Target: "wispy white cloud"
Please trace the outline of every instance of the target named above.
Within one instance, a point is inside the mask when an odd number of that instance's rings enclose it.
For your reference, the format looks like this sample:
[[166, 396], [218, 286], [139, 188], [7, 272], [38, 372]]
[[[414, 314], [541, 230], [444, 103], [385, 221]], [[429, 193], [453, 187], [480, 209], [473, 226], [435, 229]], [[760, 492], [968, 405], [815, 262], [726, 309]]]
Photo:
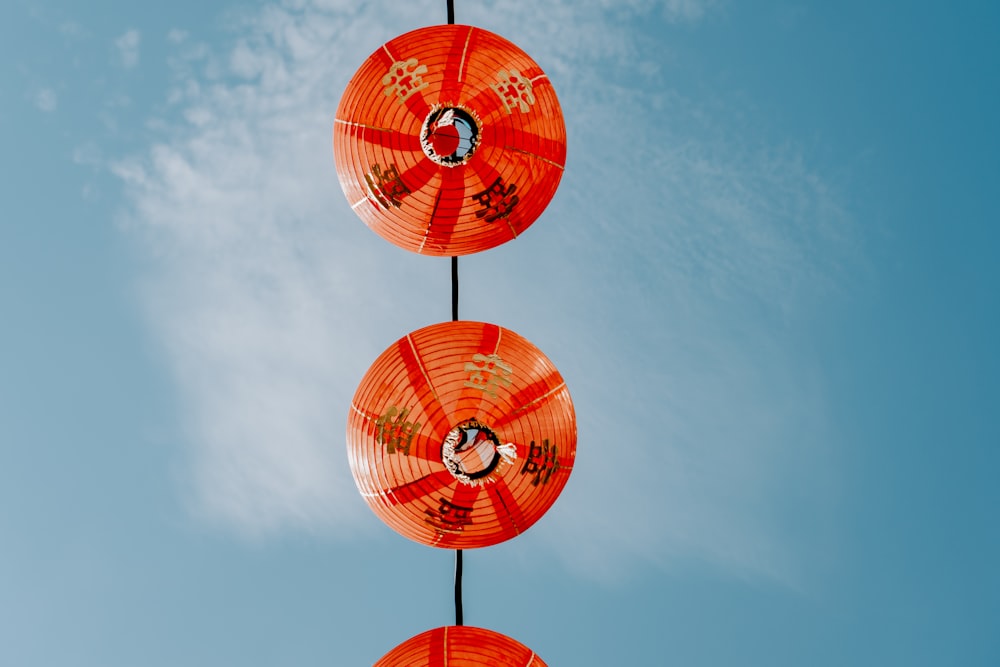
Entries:
[[718, 0], [602, 0], [598, 3], [604, 11], [623, 12], [654, 16], [658, 14], [668, 21], [673, 22], [694, 22], [701, 19], [719, 4]]
[[75, 164], [83, 166], [104, 168], [105, 165], [101, 150], [97, 144], [93, 142], [86, 142], [74, 148], [72, 159]]
[[[546, 215], [518, 241], [463, 261], [463, 317], [494, 321], [521, 332], [552, 357], [570, 384], [580, 421], [579, 461], [565, 494], [535, 536], [583, 572], [609, 576], [628, 562], [667, 567], [686, 560], [707, 560], [730, 572], [795, 581], [801, 546], [783, 507], [793, 495], [812, 521], [822, 513], [822, 497], [797, 495], [803, 479], [822, 486], [829, 438], [820, 377], [793, 333], [812, 301], [837, 291], [839, 258], [850, 256], [845, 217], [827, 187], [795, 149], [740, 142], [738, 133], [665, 88], [609, 82], [607, 70], [640, 58], [629, 21], [653, 11], [650, 2], [626, 6], [632, 18], [609, 23], [607, 3], [549, 3], [543, 7], [498, 1], [459, 17], [517, 41], [550, 72], [565, 108], [571, 144], [565, 181]], [[338, 188], [330, 147], [331, 124], [340, 94], [361, 60], [392, 36], [428, 23], [427, 8], [417, 3], [353, 3], [328, 1], [275, 4], [243, 18], [242, 37], [223, 53], [184, 40], [176, 65], [184, 80], [170, 95], [172, 115], [156, 122], [163, 136], [145, 155], [119, 160], [115, 167], [132, 198], [125, 227], [149, 258], [143, 303], [174, 372], [192, 447], [191, 499], [196, 511], [254, 536], [292, 530], [361, 529], [375, 521], [354, 492], [343, 445], [346, 406], [365, 368], [385, 346], [411, 329], [448, 318], [447, 263], [404, 253], [373, 235], [354, 217]], [[667, 9], [694, 21], [710, 4], [677, 2]]]
[[65, 36], [71, 38], [77, 38], [89, 36], [89, 31], [76, 21], [70, 20], [63, 20], [58, 26], [58, 31]]
[[54, 112], [58, 106], [58, 95], [54, 89], [47, 87], [42, 87], [34, 91], [31, 96], [33, 104], [41, 111], [47, 113]]
[[122, 66], [129, 69], [136, 67], [139, 62], [141, 36], [139, 31], [135, 29], [129, 29], [115, 40], [115, 46], [117, 50], [119, 59]]
[[718, 3], [711, 0], [668, 0], [664, 4], [667, 17], [673, 20], [682, 21], [696, 21], [704, 17], [707, 12], [713, 10]]

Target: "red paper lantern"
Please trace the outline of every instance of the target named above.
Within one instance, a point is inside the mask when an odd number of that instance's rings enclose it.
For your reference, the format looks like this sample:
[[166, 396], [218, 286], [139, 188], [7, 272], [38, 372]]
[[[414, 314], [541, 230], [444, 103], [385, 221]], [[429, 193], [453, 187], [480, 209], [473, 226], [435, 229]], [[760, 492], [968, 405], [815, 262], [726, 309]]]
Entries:
[[569, 391], [555, 367], [535, 346], [514, 332], [492, 324], [460, 321], [432, 325], [409, 334], [387, 349], [370, 367], [356, 391], [348, 418], [347, 437], [350, 465], [360, 492], [378, 516], [402, 535], [426, 545], [458, 549], [491, 546], [520, 534], [536, 522], [555, 501], [572, 471], [576, 448], [576, 420]]
[[413, 637], [395, 648], [375, 663], [374, 667], [547, 667], [545, 663], [530, 649], [510, 638], [492, 631], [468, 626], [449, 626], [430, 630]]
[[489, 249], [518, 236], [540, 215], [556, 191], [565, 163], [565, 129], [558, 101], [549, 79], [532, 59], [511, 42], [478, 27], [443, 25], [419, 29], [395, 38], [374, 52], [350, 81], [337, 111], [333, 135], [334, 151], [340, 183], [353, 209], [379, 235], [405, 249], [426, 255], [457, 256]]

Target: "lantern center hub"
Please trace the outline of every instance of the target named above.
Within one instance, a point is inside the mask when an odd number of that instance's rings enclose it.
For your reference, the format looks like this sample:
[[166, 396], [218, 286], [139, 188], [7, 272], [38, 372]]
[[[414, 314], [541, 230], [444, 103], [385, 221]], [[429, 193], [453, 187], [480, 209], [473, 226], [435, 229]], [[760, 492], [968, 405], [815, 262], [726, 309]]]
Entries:
[[489, 428], [474, 420], [467, 420], [454, 427], [446, 436], [442, 445], [442, 461], [451, 474], [464, 483], [472, 485], [479, 485], [496, 478], [501, 470], [516, 459], [516, 447], [512, 444], [501, 444], [497, 435]]
[[457, 106], [436, 106], [430, 111], [421, 128], [421, 145], [425, 154], [433, 161], [444, 166], [456, 166], [464, 163], [470, 159], [479, 144], [480, 136], [479, 122], [471, 111]]

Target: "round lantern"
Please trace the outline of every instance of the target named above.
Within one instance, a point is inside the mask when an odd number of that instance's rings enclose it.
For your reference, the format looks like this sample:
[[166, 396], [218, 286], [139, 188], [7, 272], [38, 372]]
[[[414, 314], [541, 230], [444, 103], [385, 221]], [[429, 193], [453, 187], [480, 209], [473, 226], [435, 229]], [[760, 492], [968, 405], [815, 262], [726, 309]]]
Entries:
[[534, 524], [555, 501], [571, 474], [576, 450], [576, 419], [568, 389], [555, 367], [536, 347], [516, 333], [493, 324], [459, 321], [432, 325], [409, 334], [387, 349], [369, 368], [355, 394], [348, 419], [347, 437], [350, 466], [361, 494], [379, 517], [400, 534], [423, 544], [456, 549], [490, 546], [514, 537]]
[[426, 255], [457, 256], [489, 249], [516, 237], [536, 220], [555, 194], [565, 163], [565, 128], [554, 87], [538, 65], [514, 44], [488, 31], [470, 26], [443, 25], [419, 29], [395, 38], [374, 52], [351, 79], [341, 100], [334, 125], [333, 145], [340, 183], [354, 211], [380, 236], [405, 249]]
[[395, 648], [375, 663], [375, 667], [546, 667], [545, 663], [530, 649], [510, 638], [492, 631], [468, 626], [450, 626], [430, 630], [413, 637]]

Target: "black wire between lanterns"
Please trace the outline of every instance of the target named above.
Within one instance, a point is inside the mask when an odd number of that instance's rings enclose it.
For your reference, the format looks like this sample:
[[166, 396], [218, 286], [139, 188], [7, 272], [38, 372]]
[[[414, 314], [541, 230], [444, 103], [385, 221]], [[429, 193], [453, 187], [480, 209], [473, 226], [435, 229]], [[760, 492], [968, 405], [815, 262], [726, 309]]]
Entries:
[[458, 257], [451, 257], [451, 274], [452, 296], [452, 321], [458, 321], [459, 292], [458, 275]]
[[[456, 626], [463, 626], [463, 621], [462, 581], [463, 567], [463, 553], [462, 549], [456, 549], [454, 593], [455, 601]], [[458, 257], [451, 257], [452, 310], [452, 321], [458, 321], [459, 290], [458, 275]], [[449, 7], [451, 4], [451, 0], [449, 0]]]
[[463, 618], [462, 585], [463, 557], [463, 550], [457, 548], [456, 552], [455, 569], [455, 596], [456, 618], [456, 626], [463, 626]]
[[[462, 573], [463, 575], [463, 553], [462, 549], [457, 549], [455, 563], [455, 577], [454, 590], [456, 625], [463, 626]], [[458, 256], [452, 256], [451, 262], [452, 306], [452, 321], [458, 321], [459, 292], [458, 275]], [[452, 26], [455, 22], [454, 0], [446, 0], [447, 8], [447, 23]]]

